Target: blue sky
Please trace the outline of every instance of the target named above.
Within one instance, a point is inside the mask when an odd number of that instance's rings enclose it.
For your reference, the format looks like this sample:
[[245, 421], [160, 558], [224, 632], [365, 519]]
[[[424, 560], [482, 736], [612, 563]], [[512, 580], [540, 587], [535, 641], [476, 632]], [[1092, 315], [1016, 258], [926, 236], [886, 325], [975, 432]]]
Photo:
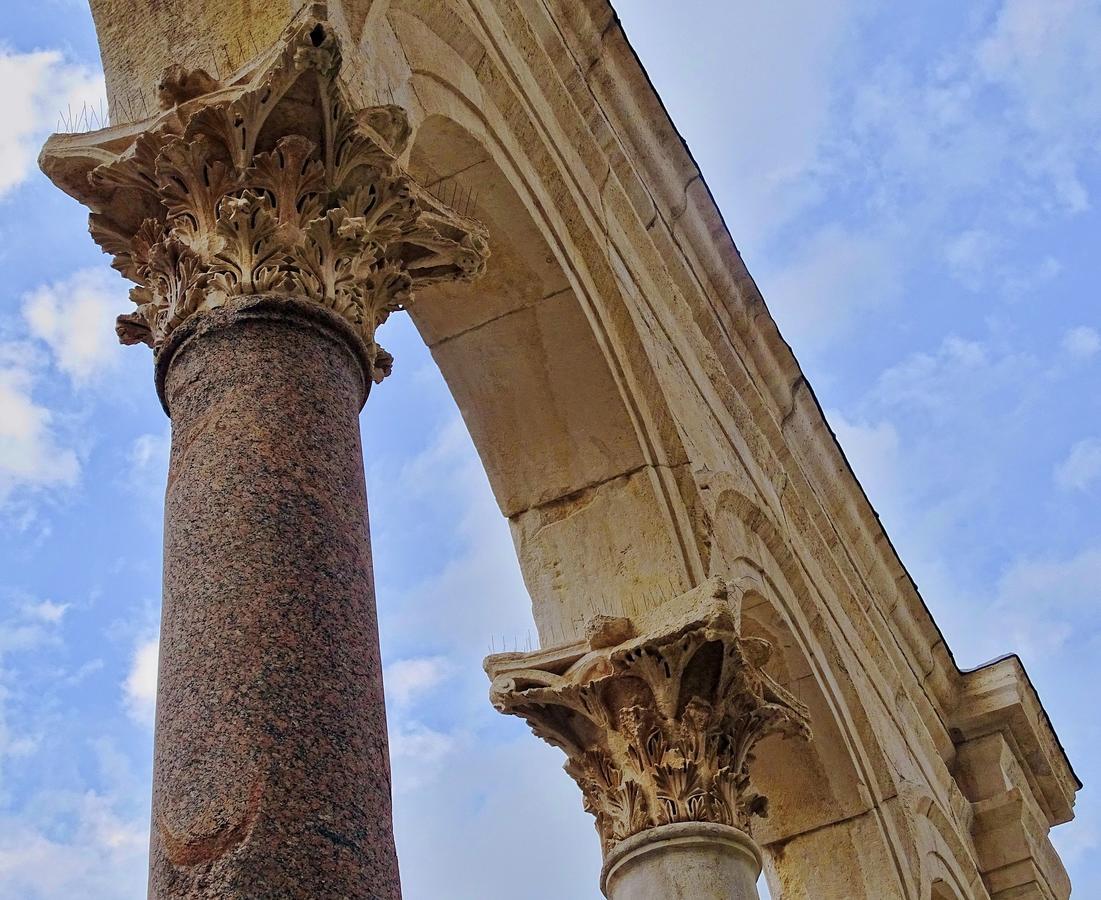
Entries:
[[[904, 4], [858, 0], [790, 0], [786, 3], [620, 0], [623, 23], [701, 166], [747, 261], [876, 507], [963, 667], [1019, 651], [1084, 782], [1077, 821], [1054, 832], [1080, 896], [1101, 896], [1098, 720], [1093, 694], [1101, 677], [1101, 7], [1097, 0], [982, 0]], [[7, 18], [0, 40], [0, 701], [0, 900], [143, 897], [167, 423], [155, 399], [148, 351], [113, 344], [112, 317], [127, 308], [126, 289], [85, 233], [85, 212], [47, 184], [33, 165], [38, 146], [68, 104], [97, 103], [102, 90], [93, 26], [83, 1], [42, 0]], [[383, 340], [399, 359], [394, 376], [373, 393], [363, 420], [395, 769], [396, 824], [407, 900], [598, 897], [596, 834], [560, 764], [560, 755], [490, 709], [480, 662], [492, 640], [525, 643], [532, 623], [507, 532], [446, 387], [407, 319], [393, 318]]]

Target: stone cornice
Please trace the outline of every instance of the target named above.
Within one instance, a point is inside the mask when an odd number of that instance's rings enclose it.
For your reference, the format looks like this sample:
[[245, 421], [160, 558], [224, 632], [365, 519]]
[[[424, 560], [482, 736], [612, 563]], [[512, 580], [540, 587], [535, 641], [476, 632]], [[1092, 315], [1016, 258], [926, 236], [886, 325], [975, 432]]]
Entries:
[[411, 135], [403, 110], [391, 105], [358, 109], [340, 80], [341, 50], [319, 4], [296, 15], [279, 43], [233, 84], [220, 84], [202, 70], [168, 69], [158, 90], [162, 111], [145, 122], [77, 136], [54, 136], [41, 154], [41, 167], [59, 186], [91, 208], [90, 230], [97, 243], [114, 258], [113, 266], [138, 285], [130, 293], [137, 310], [119, 317], [118, 332], [123, 343], [144, 342], [158, 350], [174, 328], [195, 314], [221, 306], [232, 297], [279, 294], [315, 301], [343, 316], [357, 328], [369, 348], [375, 381], [389, 373], [393, 358], [376, 344], [375, 332], [391, 313], [406, 307], [418, 285], [477, 277], [484, 269], [489, 247], [483, 226], [450, 210], [415, 183], [397, 163]]
[[566, 770], [581, 788], [586, 809], [594, 814], [605, 854], [626, 838], [650, 828], [680, 822], [710, 822], [748, 830], [753, 815], [767, 815], [767, 800], [752, 789], [749, 772], [755, 743], [772, 734], [810, 738], [807, 708], [763, 671], [772, 649], [766, 641], [740, 634], [740, 597], [715, 579], [639, 619], [598, 617], [590, 624], [588, 641], [530, 654], [502, 654], [486, 659], [486, 669], [492, 680], [491, 699], [498, 710], [524, 718], [536, 734], [567, 753]]
[[1074, 818], [1075, 795], [1082, 785], [1075, 774], [1019, 659], [1011, 655], [964, 674], [958, 704], [949, 721], [952, 738], [957, 746], [997, 733], [1003, 734], [1028, 782], [1037, 801], [1052, 827]]
[[[777, 327], [691, 151], [650, 80], [609, 0], [546, 0], [547, 12], [557, 24], [562, 45], [595, 93], [596, 104], [621, 153], [631, 163], [615, 169], [647, 230], [662, 219], [696, 279], [715, 297], [714, 312], [740, 363], [751, 373], [754, 391], [738, 395], [747, 415], [770, 444], [778, 466], [784, 470], [786, 490], [798, 494], [808, 510], [820, 507], [838, 540], [827, 540], [832, 548], [864, 546], [876, 548], [852, 565], [868, 583], [868, 599], [882, 607], [928, 708], [918, 710], [939, 743], [947, 740], [947, 719], [966, 674], [959, 668], [951, 649], [837, 441], [813, 389]], [[604, 157], [591, 173], [593, 179], [605, 177]], [[1053, 742], [1059, 742], [1050, 722], [1044, 721]], [[826, 512], [822, 496], [837, 497]], [[588, 115], [583, 126], [589, 130], [595, 115]], [[761, 492], [762, 503], [769, 503], [768, 490]], [[782, 519], [784, 515], [777, 504], [771, 510]]]

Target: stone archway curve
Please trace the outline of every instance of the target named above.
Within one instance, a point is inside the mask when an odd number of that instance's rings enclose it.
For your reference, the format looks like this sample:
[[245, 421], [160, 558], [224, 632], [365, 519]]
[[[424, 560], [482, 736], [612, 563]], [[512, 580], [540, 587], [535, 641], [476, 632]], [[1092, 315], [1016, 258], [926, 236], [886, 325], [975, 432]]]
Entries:
[[[167, 0], [148, 13], [149, 40], [120, 11], [128, 0], [91, 0], [104, 52], [113, 115], [136, 108], [128, 88], [142, 91], [141, 114], [92, 136], [55, 136], [43, 158], [51, 178], [94, 208], [93, 233], [136, 282], [167, 266], [166, 280], [137, 295], [141, 314], [121, 317], [120, 336], [164, 348], [176, 325], [199, 326], [200, 305], [231, 308], [210, 322], [291, 309], [301, 293], [339, 310], [350, 295], [362, 378], [384, 378], [391, 360], [374, 341], [374, 327], [408, 304], [415, 273], [421, 287], [411, 313], [456, 398], [512, 530], [544, 651], [489, 661], [501, 710], [530, 689], [509, 687], [509, 670], [559, 684], [598, 671], [570, 666], [596, 653], [611, 679], [622, 663], [661, 657], [669, 680], [677, 642], [711, 633], [744, 678], [708, 686], [702, 670], [690, 679], [691, 703], [648, 707], [666, 749], [633, 773], [620, 755], [603, 797], [636, 790], [631, 814], [603, 836], [606, 847], [713, 815], [729, 850], [761, 799], [749, 793], [746, 757], [720, 763], [718, 755], [763, 735], [747, 725], [765, 707], [806, 731], [800, 702], [767, 682], [761, 644], [744, 643], [719, 601], [738, 578], [757, 604], [750, 622], [782, 649], [775, 666], [818, 707], [816, 744], [800, 757], [771, 746], [754, 778], [770, 786], [780, 814], [762, 832], [781, 874], [803, 870], [793, 888], [806, 891], [817, 864], [839, 878], [839, 855], [813, 837], [839, 827], [883, 858], [868, 896], [919, 898], [931, 887], [924, 860], [956, 860], [979, 897], [976, 864], [986, 877], [999, 858], [996, 845], [969, 846], [974, 809], [992, 793], [1005, 806], [1003, 777], [1033, 796], [1047, 826], [1069, 819], [1076, 781], [1020, 667], [962, 675], [848, 467], [799, 368], [774, 327], [689, 154], [681, 147], [605, 0], [334, 0], [330, 3]], [[825, 767], [836, 762], [827, 800], [847, 797], [849, 816], [799, 824], [789, 769]], [[654, 787], [671, 754], [711, 768], [700, 793], [673, 799]], [[265, 189], [272, 167], [297, 184], [325, 169], [332, 208], [315, 208], [316, 189], [298, 205]], [[315, 273], [314, 250], [360, 265], [351, 292]], [[496, 260], [487, 279], [473, 288], [437, 283], [481, 272], [486, 244], [468, 213], [486, 221]], [[725, 728], [708, 759], [691, 760], [685, 726], [697, 736]], [[401, 211], [381, 229], [364, 198], [388, 193]], [[1042, 874], [1062, 897], [1069, 889], [1057, 858], [1048, 853]], [[200, 158], [196, 191], [163, 178]], [[191, 220], [168, 213], [180, 186], [198, 211]], [[262, 239], [226, 243], [227, 229], [263, 231]], [[356, 165], [333, 166], [353, 137]], [[302, 148], [325, 155], [302, 168], [294, 162]], [[612, 706], [608, 722], [644, 706]], [[277, 256], [252, 259], [267, 244]]]
[[548, 147], [501, 85], [484, 85], [473, 67], [481, 57], [472, 31], [450, 6], [418, 0], [394, 0], [385, 17], [408, 56], [407, 81], [395, 88], [414, 111], [409, 168], [424, 182], [442, 184], [443, 192], [477, 190], [476, 216], [488, 223], [496, 258], [485, 280], [473, 285], [445, 285], [421, 292], [411, 312], [458, 402], [482, 458], [502, 511], [510, 520], [543, 642], [566, 641], [595, 613], [619, 613], [677, 595], [702, 580], [704, 563], [692, 528], [686, 458], [667, 399], [659, 387], [626, 303], [592, 267], [608, 267], [587, 210], [567, 204], [568, 186], [556, 182], [558, 168], [537, 166]]
[[[776, 650], [773, 675], [809, 707], [815, 735], [809, 744], [771, 739], [756, 751], [754, 783], [770, 800], [770, 815], [754, 832], [769, 858], [770, 885], [780, 897], [846, 898], [850, 896], [919, 898], [912, 862], [919, 854], [915, 833], [892, 806], [897, 790], [890, 776], [890, 765], [862, 699], [837, 664], [843, 655], [820, 610], [816, 609], [816, 599], [766, 513], [738, 492], [726, 491], [720, 496], [715, 510], [716, 564], [742, 594], [749, 633], [766, 638]], [[723, 560], [722, 544], [736, 544], [735, 557]], [[727, 530], [732, 524], [741, 534], [735, 538]]]
[[[474, 26], [451, 5], [412, 0], [374, 3], [366, 28], [388, 26], [404, 49], [408, 71], [400, 100], [417, 111], [410, 169], [425, 183], [455, 180], [480, 185], [478, 216], [489, 224], [499, 256], [488, 285], [438, 287], [421, 296], [412, 312], [457, 400], [481, 454], [503, 512], [510, 518], [544, 643], [559, 643], [577, 633], [589, 614], [629, 612], [621, 584], [592, 584], [606, 576], [609, 561], [626, 546], [653, 543], [655, 534], [630, 532], [663, 521], [666, 565], [632, 602], [650, 604], [688, 589], [697, 579], [707, 554], [682, 527], [699, 500], [694, 485], [632, 499], [634, 515], [617, 519], [616, 535], [592, 531], [574, 518], [574, 500], [584, 513], [593, 491], [649, 466], [657, 471], [684, 457], [670, 412], [637, 336], [638, 325], [616, 293], [595, 282], [589, 265], [606, 266], [605, 248], [591, 245], [594, 209], [571, 205], [568, 186], [556, 182], [560, 167], [536, 164], [551, 149], [507, 83], [487, 78], [489, 49]], [[783, 617], [803, 665], [811, 667], [837, 745], [828, 751], [844, 758], [850, 786], [880, 784], [866, 809], [875, 826], [858, 834], [867, 852], [869, 836], [891, 876], [866, 886], [866, 896], [910, 896], [919, 882], [909, 864], [919, 852], [903, 818], [881, 809], [880, 800], [897, 794], [867, 711], [835, 667], [842, 653], [824, 622], [823, 598], [809, 585], [773, 523], [766, 544], [776, 554], [766, 574], [774, 603], [798, 595], [800, 609], [783, 608]], [[578, 421], [600, 424], [602, 446], [624, 448], [619, 475], [582, 469], [563, 473], [568, 485], [543, 483], [559, 450], [570, 456], [578, 436], [564, 420], [558, 430], [538, 429], [534, 418], [555, 406], [556, 358], [534, 349], [549, 378], [531, 379], [530, 330], [517, 329], [511, 350], [497, 341], [491, 331], [565, 297], [570, 311], [562, 320], [587, 352], [603, 361], [587, 392], [569, 397]], [[509, 297], [492, 289], [516, 283], [501, 262], [534, 271], [544, 252], [555, 258], [540, 281], [552, 289], [531, 297]], [[534, 531], [519, 521], [537, 504], [555, 509], [550, 526], [568, 529], [548, 555], [527, 543], [530, 536], [546, 530], [546, 517]], [[801, 853], [795, 884], [842, 862], [834, 853]], [[513, 403], [497, 389], [505, 371], [518, 372], [516, 390], [538, 386], [526, 403]], [[496, 452], [506, 446], [510, 457], [537, 461], [536, 471], [511, 471]], [[737, 510], [739, 522], [771, 523], [771, 517], [755, 504]], [[539, 430], [539, 443], [518, 454], [510, 435]], [[481, 323], [471, 325], [466, 310], [489, 304]], [[712, 574], [731, 575], [739, 567], [712, 560]], [[722, 508], [739, 505], [729, 497], [716, 504], [715, 526]], [[786, 790], [778, 780], [765, 791], [781, 798]], [[554, 578], [544, 578], [543, 564], [553, 555]], [[786, 581], [784, 590], [771, 581], [773, 576]], [[785, 845], [795, 834], [776, 841]]]

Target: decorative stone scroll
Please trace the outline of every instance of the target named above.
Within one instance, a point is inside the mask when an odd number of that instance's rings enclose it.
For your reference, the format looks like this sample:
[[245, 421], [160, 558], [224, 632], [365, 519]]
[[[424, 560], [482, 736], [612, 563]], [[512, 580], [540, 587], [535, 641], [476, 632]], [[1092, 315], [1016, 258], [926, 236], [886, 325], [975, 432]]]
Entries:
[[117, 331], [123, 343], [145, 342], [157, 350], [172, 330], [189, 317], [241, 295], [276, 294], [312, 299], [346, 317], [366, 340], [376, 382], [389, 373], [393, 358], [375, 343], [375, 332], [392, 312], [405, 308], [417, 287], [441, 281], [474, 278], [484, 270], [488, 249], [484, 227], [444, 206], [403, 172], [397, 160], [407, 146], [411, 130], [402, 109], [392, 105], [357, 109], [341, 79], [342, 53], [318, 3], [296, 16], [279, 42], [231, 83], [221, 84], [203, 71], [172, 67], [165, 73], [158, 94], [163, 111], [140, 126], [119, 126], [82, 136], [55, 136], [43, 152], [42, 167], [61, 187], [91, 208], [90, 230], [97, 243], [114, 257], [114, 267], [138, 285], [130, 292], [137, 310], [119, 317]]
[[630, 619], [599, 617], [591, 623], [587, 642], [528, 654], [501, 654], [487, 658], [486, 669], [492, 680], [491, 699], [497, 710], [525, 718], [535, 734], [565, 751], [568, 758], [565, 768], [581, 789], [586, 810], [594, 815], [605, 855], [619, 842], [646, 829], [673, 823], [704, 822], [731, 825], [748, 832], [751, 817], [767, 815], [767, 800], [752, 789], [749, 772], [756, 743], [772, 734], [810, 738], [807, 708], [763, 671], [772, 649], [766, 641], [740, 634], [740, 601], [721, 581], [713, 580], [651, 614], [662, 617], [641, 635]]

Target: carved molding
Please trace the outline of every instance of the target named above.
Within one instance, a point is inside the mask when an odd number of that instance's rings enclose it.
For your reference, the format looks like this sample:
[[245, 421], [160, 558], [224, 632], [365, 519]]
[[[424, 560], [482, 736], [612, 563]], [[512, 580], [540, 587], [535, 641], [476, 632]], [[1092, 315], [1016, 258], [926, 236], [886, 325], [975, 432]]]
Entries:
[[492, 679], [491, 699], [497, 710], [524, 718], [537, 735], [567, 753], [565, 768], [581, 789], [586, 810], [594, 814], [605, 854], [619, 842], [646, 829], [671, 823], [699, 821], [730, 825], [749, 831], [751, 817], [767, 815], [767, 800], [754, 791], [749, 778], [755, 744], [772, 734], [810, 738], [807, 708], [764, 671], [772, 649], [766, 641], [740, 634], [740, 598], [716, 579], [656, 611], [662, 620], [641, 622], [643, 634], [630, 619], [598, 617], [591, 623], [587, 642], [528, 654], [502, 654], [486, 659], [486, 669]]
[[[156, 349], [184, 319], [241, 295], [278, 294], [312, 299], [349, 319], [366, 341], [377, 381], [389, 373], [393, 358], [375, 343], [375, 332], [392, 312], [405, 308], [417, 287], [441, 281], [474, 278], [484, 270], [488, 249], [485, 228], [445, 207], [403, 172], [398, 161], [410, 138], [410, 127], [400, 107], [384, 106], [356, 110], [339, 77], [343, 58], [319, 4], [298, 14], [276, 46], [233, 84], [221, 84], [201, 70], [168, 69], [158, 91], [163, 112], [139, 129], [123, 126], [46, 147], [42, 166], [63, 188], [91, 207], [90, 233], [114, 259], [113, 266], [138, 285], [130, 292], [137, 310], [119, 318], [117, 331], [123, 343], [145, 342]], [[88, 169], [84, 182], [71, 176], [76, 159]]]

